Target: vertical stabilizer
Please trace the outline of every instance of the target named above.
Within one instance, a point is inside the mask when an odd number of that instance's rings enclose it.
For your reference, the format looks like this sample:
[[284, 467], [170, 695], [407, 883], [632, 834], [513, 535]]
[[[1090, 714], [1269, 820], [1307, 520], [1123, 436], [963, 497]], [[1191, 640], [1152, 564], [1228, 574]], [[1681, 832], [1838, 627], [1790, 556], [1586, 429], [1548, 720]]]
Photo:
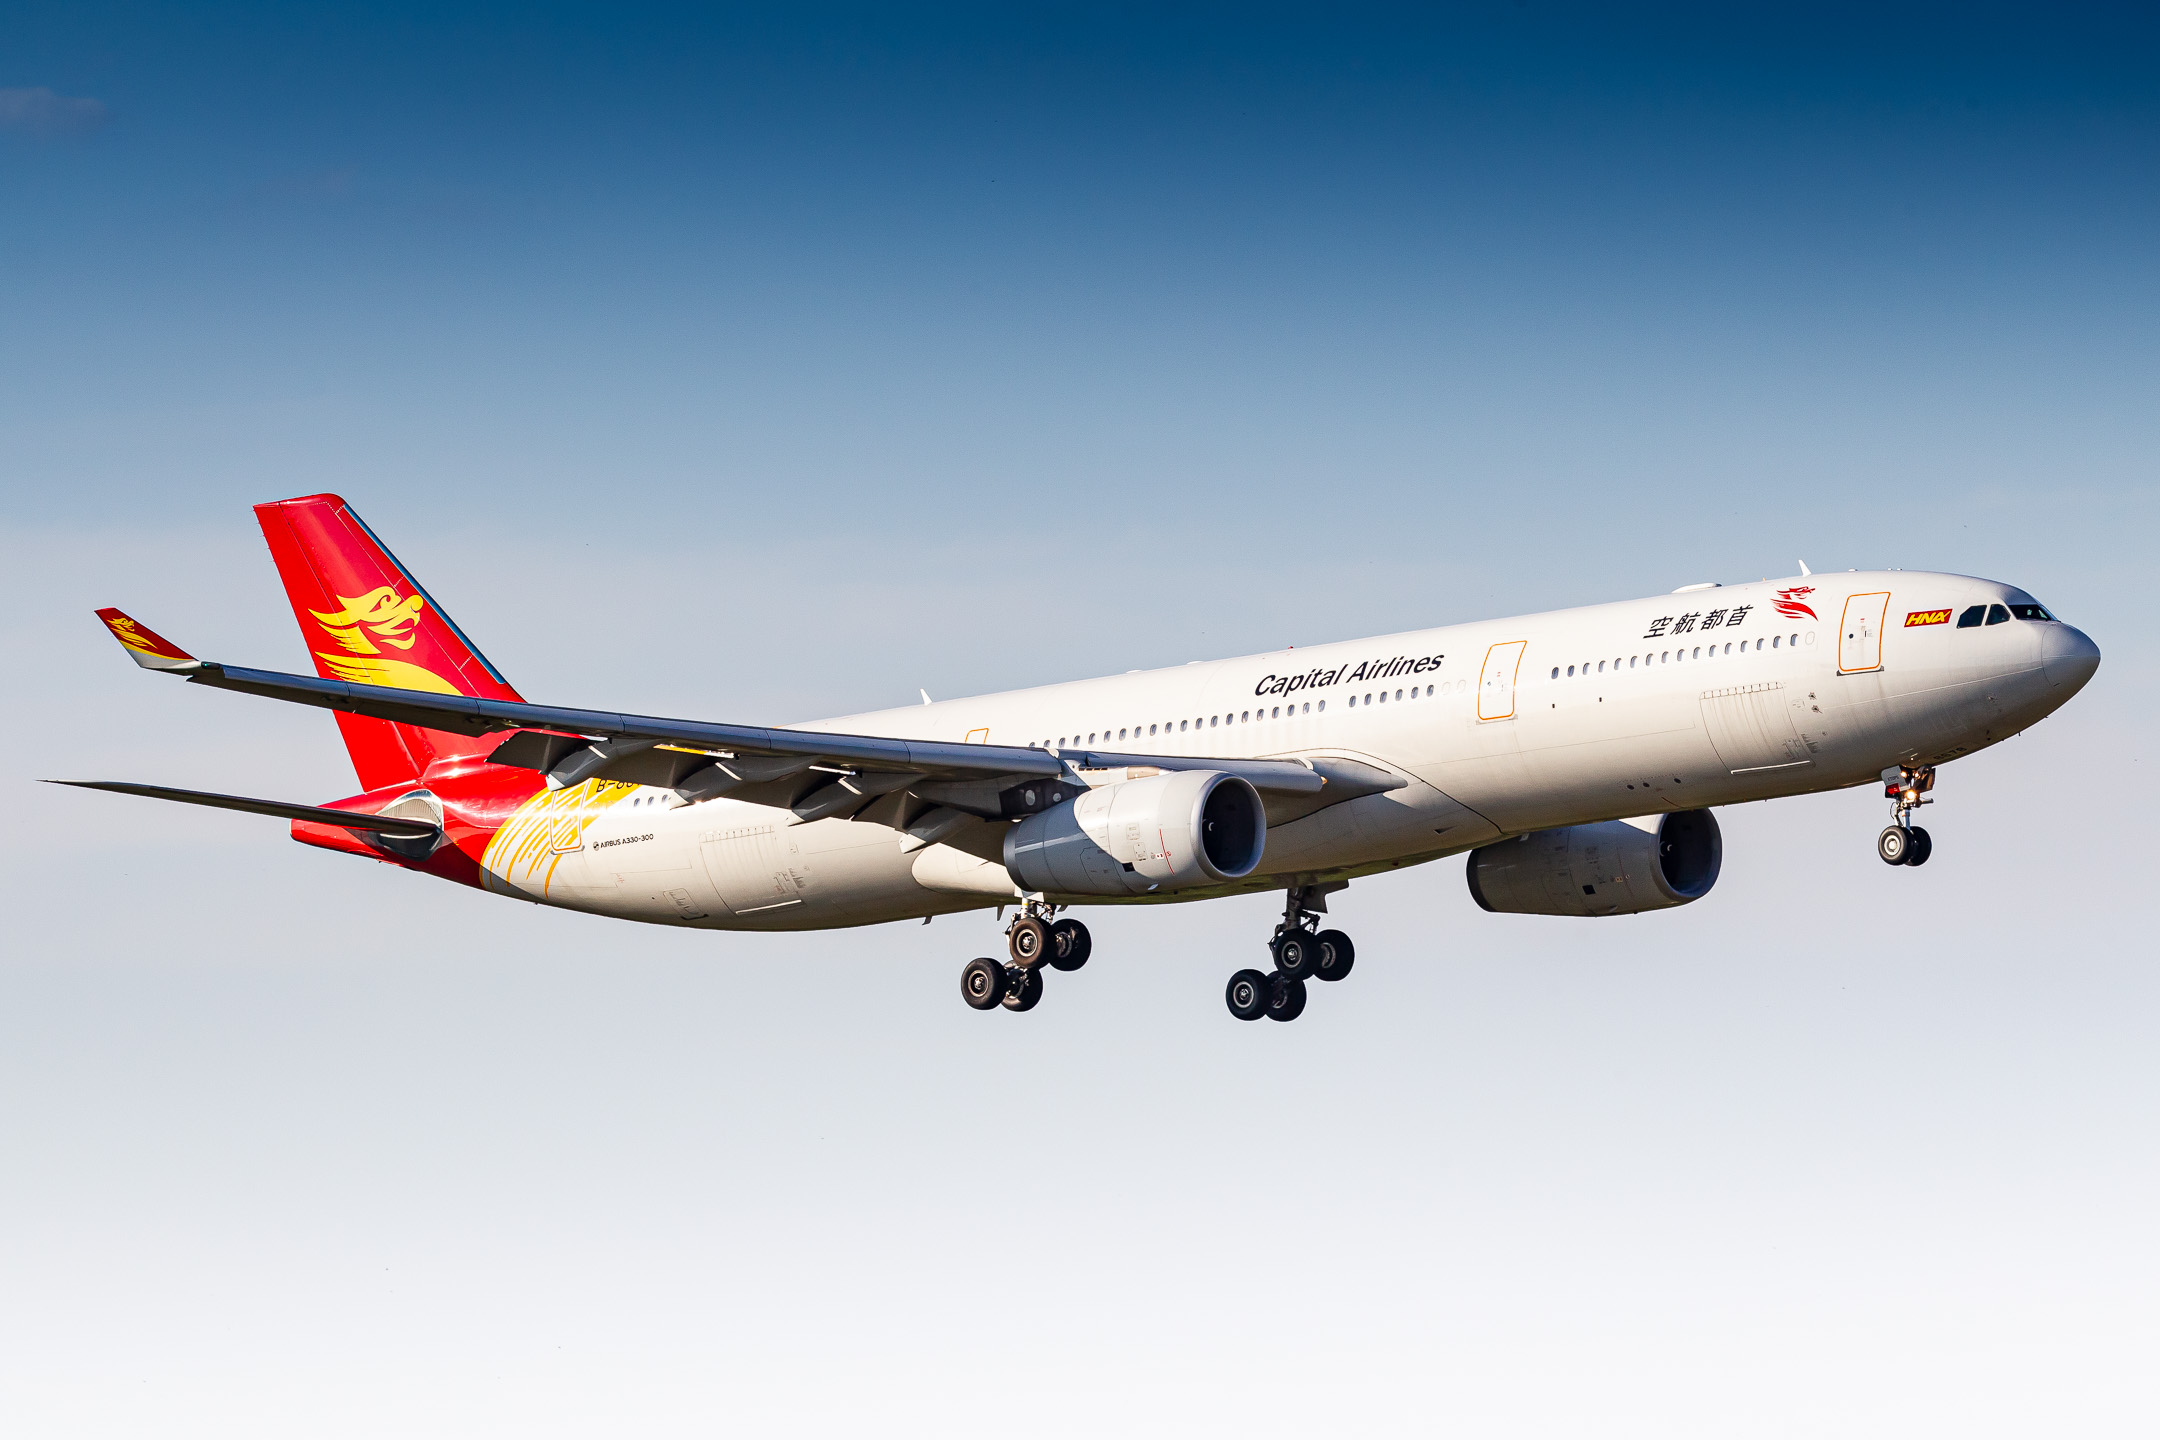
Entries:
[[[257, 505], [255, 510], [317, 671], [321, 677], [395, 688], [516, 701], [522, 699], [339, 496], [315, 495]], [[372, 718], [340, 714], [336, 717], [363, 790], [412, 782], [437, 761], [485, 754], [497, 737], [468, 737]]]

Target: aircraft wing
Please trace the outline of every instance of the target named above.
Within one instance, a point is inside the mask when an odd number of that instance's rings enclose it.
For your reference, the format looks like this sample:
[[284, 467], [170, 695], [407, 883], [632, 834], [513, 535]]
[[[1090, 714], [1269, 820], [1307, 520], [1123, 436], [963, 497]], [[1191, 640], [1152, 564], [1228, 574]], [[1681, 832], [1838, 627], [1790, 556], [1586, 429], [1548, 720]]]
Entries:
[[1065, 780], [1084, 786], [1079, 770], [1122, 769], [1214, 769], [1237, 775], [1300, 812], [1408, 783], [1373, 766], [1346, 760], [1279, 760], [1152, 755], [906, 739], [654, 717], [386, 687], [240, 667], [196, 659], [114, 609], [98, 613], [136, 659], [196, 684], [470, 736], [509, 731], [489, 759], [542, 772], [556, 788], [599, 778], [672, 788], [693, 801], [727, 795], [790, 809], [799, 821], [855, 814], [882, 796], [900, 790], [979, 817], [1011, 817], [1045, 807], [1040, 782]]

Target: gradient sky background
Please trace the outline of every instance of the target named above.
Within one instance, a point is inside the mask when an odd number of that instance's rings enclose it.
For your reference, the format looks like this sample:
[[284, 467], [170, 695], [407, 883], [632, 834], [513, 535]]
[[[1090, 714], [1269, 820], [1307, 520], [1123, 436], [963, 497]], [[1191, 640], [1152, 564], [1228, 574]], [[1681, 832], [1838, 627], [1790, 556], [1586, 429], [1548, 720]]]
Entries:
[[[22, 1435], [743, 1434], [2150, 1434], [2160, 1422], [2160, 993], [2150, 939], [2155, 471], [2160, 442], [2160, 29], [2123, 8], [1602, 12], [1531, 1], [1434, 12], [1098, 7], [875, 10], [8, 6], [0, 15], [0, 548], [9, 575], [4, 960], [0, 960], [0, 1425]], [[963, 1008], [957, 967], [998, 944], [989, 916], [797, 938], [686, 935], [532, 910], [291, 845], [277, 823], [32, 786], [39, 775], [132, 778], [314, 801], [353, 786], [326, 717], [141, 677], [87, 613], [119, 603], [200, 654], [271, 666], [305, 665], [248, 504], [322, 489], [344, 493], [529, 697], [741, 721], [791, 720], [1050, 680], [1817, 568], [1905, 565], [2014, 580], [2092, 633], [2107, 658], [2089, 690], [2036, 731], [1944, 771], [1925, 871], [1889, 871], [1871, 853], [1885, 807], [1868, 791], [1727, 810], [1721, 885], [1685, 911], [1604, 922], [1482, 916], [1449, 860], [1338, 897], [1362, 964], [1291, 1027], [1231, 1022], [1221, 983], [1262, 953], [1267, 901], [1095, 915], [1096, 959], [1025, 1018]]]

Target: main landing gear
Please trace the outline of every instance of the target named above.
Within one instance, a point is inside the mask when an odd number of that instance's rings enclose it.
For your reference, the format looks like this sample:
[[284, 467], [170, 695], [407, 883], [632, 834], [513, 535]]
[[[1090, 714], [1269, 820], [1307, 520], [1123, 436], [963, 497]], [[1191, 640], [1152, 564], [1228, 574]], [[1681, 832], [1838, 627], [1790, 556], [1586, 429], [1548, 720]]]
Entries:
[[1007, 928], [1009, 962], [1002, 963], [987, 957], [972, 959], [962, 969], [963, 999], [972, 1007], [982, 1011], [1000, 1006], [1013, 1011], [1028, 1011], [1040, 1002], [1043, 991], [1043, 965], [1062, 971], [1078, 971], [1091, 954], [1091, 938], [1086, 927], [1077, 919], [1052, 920], [1055, 907], [1036, 901], [1026, 901]]
[[1928, 831], [1911, 823], [1911, 813], [1920, 806], [1934, 802], [1924, 796], [1935, 784], [1935, 771], [1933, 766], [1910, 767], [1894, 766], [1882, 771], [1886, 797], [1894, 801], [1893, 824], [1882, 831], [1877, 842], [1878, 855], [1886, 864], [1916, 866], [1924, 864], [1931, 855], [1932, 841]]
[[1354, 948], [1348, 936], [1339, 930], [1320, 929], [1326, 894], [1342, 885], [1292, 887], [1287, 891], [1284, 917], [1270, 942], [1274, 971], [1240, 970], [1230, 978], [1224, 997], [1231, 1014], [1242, 1021], [1263, 1017], [1287, 1023], [1302, 1014], [1307, 1000], [1306, 984], [1309, 980], [1338, 981], [1349, 975], [1354, 963]]

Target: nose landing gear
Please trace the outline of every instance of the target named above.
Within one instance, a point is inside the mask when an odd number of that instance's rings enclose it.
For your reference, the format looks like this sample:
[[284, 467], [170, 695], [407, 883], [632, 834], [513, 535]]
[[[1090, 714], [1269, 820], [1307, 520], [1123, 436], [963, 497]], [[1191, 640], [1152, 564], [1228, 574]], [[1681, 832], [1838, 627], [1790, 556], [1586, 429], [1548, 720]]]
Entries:
[[1092, 950], [1091, 938], [1085, 925], [1073, 918], [1051, 921], [1055, 907], [1041, 901], [1026, 901], [1007, 928], [1009, 962], [1003, 964], [989, 957], [973, 958], [962, 969], [962, 987], [965, 1003], [981, 1011], [1001, 1006], [1020, 1013], [1039, 1004], [1044, 988], [1043, 964], [1068, 973], [1084, 966]]
[[1305, 1009], [1308, 980], [1339, 981], [1349, 974], [1354, 962], [1354, 947], [1346, 934], [1338, 930], [1319, 928], [1327, 894], [1345, 887], [1343, 882], [1328, 885], [1294, 886], [1287, 890], [1284, 918], [1268, 945], [1276, 966], [1272, 972], [1241, 970], [1231, 977], [1225, 993], [1226, 1005], [1235, 1018], [1251, 1021], [1264, 1016], [1286, 1023], [1297, 1018]]
[[1878, 855], [1886, 864], [1916, 866], [1924, 864], [1932, 853], [1932, 842], [1928, 831], [1911, 823], [1912, 812], [1920, 806], [1934, 802], [1924, 796], [1935, 784], [1934, 766], [1909, 767], [1894, 766], [1883, 770], [1881, 778], [1885, 786], [1885, 797], [1893, 800], [1893, 824], [1880, 833], [1877, 845]]

